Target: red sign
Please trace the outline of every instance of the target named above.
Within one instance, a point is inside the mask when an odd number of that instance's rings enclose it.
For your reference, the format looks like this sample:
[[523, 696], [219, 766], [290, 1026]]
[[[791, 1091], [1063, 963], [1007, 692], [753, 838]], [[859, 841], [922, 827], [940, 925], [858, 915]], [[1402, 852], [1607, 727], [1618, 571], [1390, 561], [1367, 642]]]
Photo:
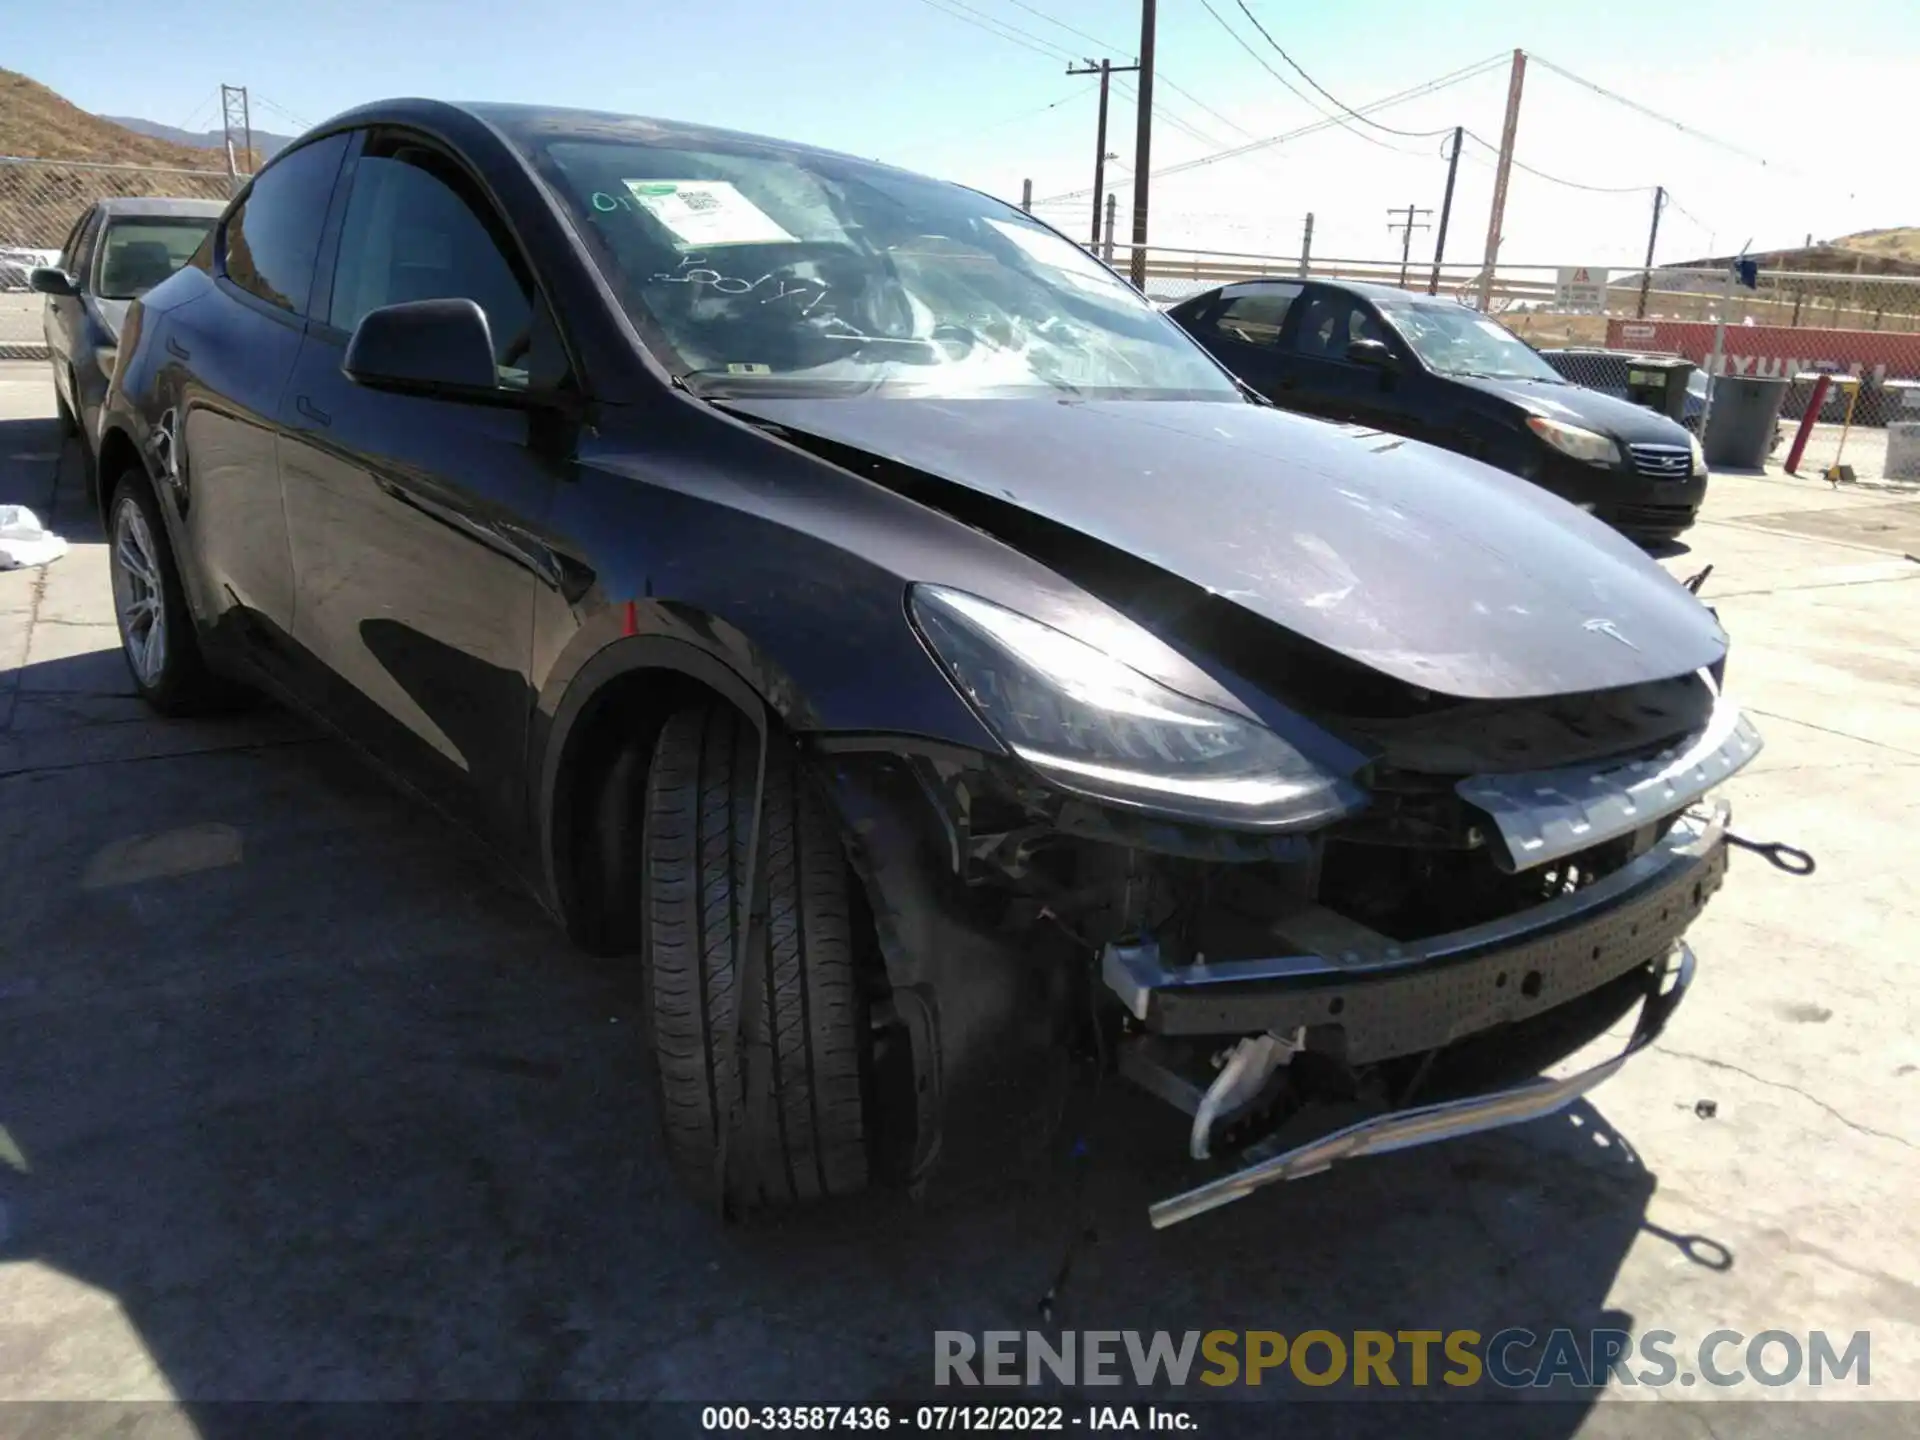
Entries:
[[[1790, 379], [1798, 373], [1822, 371], [1865, 376], [1877, 382], [1890, 378], [1920, 378], [1920, 333], [1897, 333], [1855, 330], [1729, 325], [1724, 332], [1722, 374]], [[1610, 320], [1607, 345], [1614, 348], [1630, 348], [1677, 353], [1705, 368], [1712, 352], [1715, 325], [1701, 322], [1655, 322]]]

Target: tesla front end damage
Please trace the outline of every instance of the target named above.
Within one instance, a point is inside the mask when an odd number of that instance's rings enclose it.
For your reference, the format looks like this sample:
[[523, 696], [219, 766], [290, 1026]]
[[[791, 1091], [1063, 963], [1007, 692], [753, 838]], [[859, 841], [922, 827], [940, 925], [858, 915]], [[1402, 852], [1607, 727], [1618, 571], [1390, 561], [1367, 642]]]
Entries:
[[[1572, 587], [1611, 602], [1612, 615], [1582, 615], [1538, 579], [1554, 563], [1489, 561], [1481, 574], [1418, 573], [1406, 552], [1377, 553], [1405, 508], [1365, 515], [1345, 556], [1319, 556], [1351, 582], [1330, 593], [1311, 577], [1237, 592], [1179, 578], [1173, 556], [1153, 562], [1030, 520], [1035, 504], [981, 507], [966, 490], [863, 448], [858, 454], [816, 435], [803, 442], [1005, 538], [1099, 597], [1099, 619], [1051, 622], [949, 585], [912, 586], [908, 623], [1001, 748], [996, 754], [892, 737], [822, 737], [822, 772], [842, 813], [894, 988], [883, 1014], [915, 1065], [921, 1166], [961, 1092], [1002, 1066], [1009, 1044], [1060, 1035], [1091, 1014], [1097, 1054], [1190, 1118], [1190, 1155], [1228, 1168], [1152, 1211], [1162, 1226], [1346, 1159], [1525, 1120], [1558, 1109], [1603, 1080], [1657, 1033], [1693, 975], [1684, 934], [1725, 876], [1728, 808], [1709, 793], [1757, 753], [1761, 737], [1721, 689], [1726, 637], [1705, 607], [1637, 556], [1630, 584], [1596, 551]], [[1533, 1078], [1637, 1009], [1633, 1035], [1610, 1060], [1561, 1080]], [[1362, 585], [1358, 568], [1385, 564], [1381, 582]]]
[[[1072, 1014], [1084, 986], [1121, 1072], [1190, 1116], [1193, 1158], [1238, 1157], [1234, 1170], [1153, 1208], [1163, 1226], [1343, 1159], [1530, 1119], [1563, 1106], [1605, 1078], [1657, 1032], [1692, 976], [1692, 956], [1681, 937], [1725, 875], [1727, 807], [1708, 792], [1757, 753], [1761, 739], [1708, 670], [1611, 690], [1517, 701], [1466, 701], [1345, 672], [1298, 697], [1322, 736], [1298, 745], [1249, 716], [1193, 699], [1050, 627], [967, 594], [928, 586], [911, 595], [913, 624], [1008, 753], [876, 753], [839, 745], [827, 765], [891, 959], [898, 957], [895, 1013], [941, 1007], [948, 1052], [992, 1049], [966, 1027], [1007, 1023], [1039, 993]], [[1638, 1027], [1617, 1057], [1565, 1080], [1488, 1086], [1471, 1077], [1525, 1075], [1569, 1053], [1637, 1005]], [[1296, 1144], [1328, 1101], [1358, 1103], [1368, 1118]], [[966, 1054], [945, 1054], [945, 1083], [963, 1083]], [[1037, 987], [1018, 972], [1052, 965], [1058, 983]]]

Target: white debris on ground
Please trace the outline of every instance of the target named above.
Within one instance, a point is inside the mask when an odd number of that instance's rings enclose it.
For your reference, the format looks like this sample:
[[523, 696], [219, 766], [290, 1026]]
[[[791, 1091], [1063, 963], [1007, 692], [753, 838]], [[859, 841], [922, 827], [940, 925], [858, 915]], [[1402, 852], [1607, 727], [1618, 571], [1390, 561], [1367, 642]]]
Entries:
[[0, 570], [37, 566], [51, 563], [67, 553], [68, 541], [48, 531], [32, 511], [22, 505], [0, 505]]

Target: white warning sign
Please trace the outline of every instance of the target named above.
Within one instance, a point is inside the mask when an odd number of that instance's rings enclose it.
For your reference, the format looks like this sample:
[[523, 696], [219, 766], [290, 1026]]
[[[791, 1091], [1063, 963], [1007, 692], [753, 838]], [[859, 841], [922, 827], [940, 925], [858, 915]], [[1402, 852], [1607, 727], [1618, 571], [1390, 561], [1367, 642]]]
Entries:
[[1603, 313], [1609, 273], [1606, 269], [1587, 267], [1562, 267], [1557, 270], [1556, 287], [1556, 308], [1564, 312], [1581, 313]]

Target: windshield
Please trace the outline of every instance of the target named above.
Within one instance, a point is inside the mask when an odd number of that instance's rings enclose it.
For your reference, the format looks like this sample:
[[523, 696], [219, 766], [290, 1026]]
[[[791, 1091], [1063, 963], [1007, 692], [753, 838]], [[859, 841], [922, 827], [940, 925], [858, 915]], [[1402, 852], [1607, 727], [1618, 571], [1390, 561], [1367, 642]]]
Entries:
[[868, 163], [729, 137], [702, 138], [697, 146], [544, 139], [536, 142], [535, 162], [564, 200], [642, 336], [671, 370], [697, 391], [751, 393], [1077, 396], [1087, 398], [1243, 400], [1235, 385], [1179, 328], [1086, 252], [1013, 208], [970, 191]]
[[101, 244], [96, 293], [106, 299], [132, 299], [168, 278], [192, 256], [214, 223], [214, 216], [114, 220], [108, 225]]
[[1428, 368], [1442, 375], [1534, 380], [1558, 384], [1567, 382], [1525, 342], [1497, 322], [1470, 308], [1449, 303], [1424, 303], [1391, 299], [1379, 302], [1379, 308]]

